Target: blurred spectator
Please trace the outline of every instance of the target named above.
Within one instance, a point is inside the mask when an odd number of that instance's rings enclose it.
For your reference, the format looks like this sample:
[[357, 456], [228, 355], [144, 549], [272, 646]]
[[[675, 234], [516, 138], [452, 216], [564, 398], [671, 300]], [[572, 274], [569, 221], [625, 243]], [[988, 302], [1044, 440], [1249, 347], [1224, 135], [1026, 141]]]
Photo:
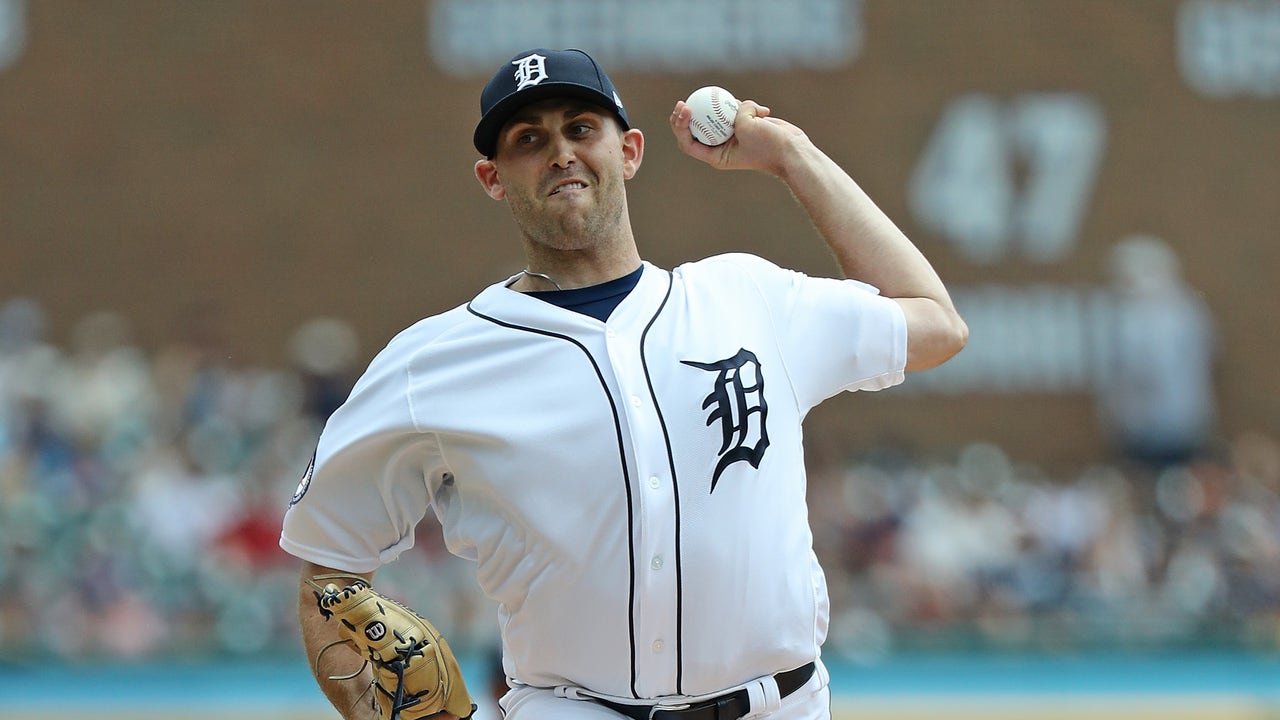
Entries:
[[1121, 240], [1111, 251], [1110, 267], [1115, 313], [1110, 362], [1104, 367], [1096, 389], [1097, 404], [1103, 429], [1123, 456], [1157, 472], [1170, 465], [1186, 463], [1206, 449], [1215, 428], [1216, 410], [1213, 375], [1216, 344], [1211, 314], [1200, 295], [1184, 283], [1179, 260], [1172, 248], [1161, 239], [1145, 235], [1132, 235]]
[[358, 342], [355, 331], [348, 323], [332, 318], [316, 318], [306, 322], [295, 331], [290, 341], [290, 350], [294, 365], [304, 382], [306, 409], [314, 416], [325, 419], [345, 401], [348, 393], [361, 368], [357, 367]]
[[217, 460], [203, 455], [209, 451], [197, 447], [200, 441], [198, 434], [192, 433], [183, 446], [160, 448], [153, 452], [136, 477], [130, 499], [133, 518], [141, 542], [154, 549], [153, 561], [162, 563], [175, 573], [198, 566], [216, 539], [235, 523], [243, 510], [240, 479], [222, 470]]
[[17, 484], [32, 464], [48, 468], [56, 468], [67, 464], [71, 452], [50, 429], [52, 422], [50, 407], [63, 361], [62, 352], [45, 342], [45, 320], [43, 308], [30, 298], [14, 298], [0, 307], [0, 500], [12, 500], [23, 488]]
[[126, 446], [143, 442], [149, 433], [155, 401], [148, 358], [131, 343], [131, 329], [127, 320], [118, 314], [106, 311], [89, 314], [73, 327], [73, 347], [54, 398], [59, 424], [69, 432], [75, 441], [91, 447], [100, 446], [109, 453], [115, 450], [127, 451]]

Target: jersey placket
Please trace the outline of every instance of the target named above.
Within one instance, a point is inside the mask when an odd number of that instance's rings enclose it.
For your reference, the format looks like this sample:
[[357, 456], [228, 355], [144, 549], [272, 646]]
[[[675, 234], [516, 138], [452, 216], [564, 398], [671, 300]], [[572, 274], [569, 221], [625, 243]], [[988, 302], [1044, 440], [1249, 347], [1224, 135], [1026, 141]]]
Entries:
[[639, 333], [606, 325], [605, 339], [610, 362], [618, 387], [620, 405], [625, 411], [628, 444], [635, 464], [634, 517], [636, 557], [633, 570], [636, 592], [634, 611], [637, 674], [635, 688], [642, 695], [670, 692], [676, 681], [679, 667], [678, 606], [679, 581], [676, 536], [676, 494], [672, 480], [666, 439], [642, 360]]

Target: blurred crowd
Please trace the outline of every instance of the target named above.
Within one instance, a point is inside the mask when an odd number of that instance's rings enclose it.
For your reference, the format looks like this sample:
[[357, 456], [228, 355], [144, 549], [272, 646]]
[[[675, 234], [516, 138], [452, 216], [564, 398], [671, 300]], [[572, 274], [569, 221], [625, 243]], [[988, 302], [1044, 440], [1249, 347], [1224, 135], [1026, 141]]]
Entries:
[[1203, 456], [1184, 463], [1155, 467], [1119, 459], [1079, 470], [1068, 477], [1051, 477], [1040, 468], [1015, 464], [996, 445], [972, 444], [947, 461], [931, 462], [887, 452], [830, 471], [828, 481], [811, 481], [817, 550], [828, 572], [833, 608], [830, 649], [853, 660], [871, 661], [890, 652], [912, 649], [1056, 652], [1094, 650], [1151, 652], [1184, 649], [1230, 649], [1273, 653], [1280, 650], [1280, 446], [1271, 438], [1251, 431], [1236, 438], [1222, 458]]
[[[298, 652], [296, 624], [297, 562], [277, 548], [280, 522], [327, 415], [341, 402], [360, 368], [356, 334], [340, 320], [315, 318], [287, 338], [292, 362], [285, 367], [246, 367], [199, 333], [150, 354], [135, 345], [127, 319], [108, 312], [91, 313], [77, 324], [64, 347], [48, 340], [42, 308], [31, 299], [12, 298], [0, 306], [0, 588], [0, 660], [37, 647], [62, 657], [164, 657], [215, 652], [254, 655]], [[1012, 462], [998, 446], [975, 443], [944, 459], [884, 451], [812, 469], [811, 492], [816, 549], [827, 571], [833, 610], [829, 652], [864, 661], [909, 648], [1059, 650], [1095, 645], [1160, 649], [1204, 643], [1280, 651], [1280, 446], [1266, 434], [1248, 433], [1232, 440], [1224, 452], [1153, 470], [1109, 462], [1060, 477]], [[496, 610], [476, 590], [471, 565], [446, 553], [432, 518], [425, 520], [413, 549], [379, 573], [379, 585], [434, 619], [462, 651], [486, 652], [496, 640]]]

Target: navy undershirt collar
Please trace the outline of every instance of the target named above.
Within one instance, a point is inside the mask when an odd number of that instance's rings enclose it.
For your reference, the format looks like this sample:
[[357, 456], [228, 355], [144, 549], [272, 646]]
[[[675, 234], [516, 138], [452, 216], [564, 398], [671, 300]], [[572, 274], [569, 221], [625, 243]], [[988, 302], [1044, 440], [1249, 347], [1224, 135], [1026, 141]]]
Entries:
[[643, 264], [633, 272], [625, 276], [592, 286], [565, 290], [539, 291], [527, 292], [529, 296], [548, 302], [559, 307], [583, 314], [604, 322], [621, 301], [636, 287], [644, 269]]

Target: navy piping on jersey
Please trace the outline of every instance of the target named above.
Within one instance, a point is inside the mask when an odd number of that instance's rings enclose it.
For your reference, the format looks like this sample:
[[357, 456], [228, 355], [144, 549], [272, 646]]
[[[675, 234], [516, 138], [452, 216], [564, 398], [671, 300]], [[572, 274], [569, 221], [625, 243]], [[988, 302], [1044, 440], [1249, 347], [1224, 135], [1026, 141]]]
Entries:
[[670, 470], [675, 512], [675, 535], [674, 540], [676, 560], [675, 570], [677, 595], [676, 600], [676, 694], [683, 695], [683, 601], [681, 534], [681, 507], [676, 467], [670, 437], [654, 387], [645, 352], [645, 347], [648, 334], [668, 302], [674, 284], [672, 272], [668, 271], [668, 288], [661, 303], [641, 334], [640, 347], [640, 355], [642, 368], [663, 436]]
[[573, 344], [587, 357], [608, 400], [613, 417], [620, 461], [626, 491], [628, 524], [629, 582], [629, 640], [631, 648], [631, 688], [634, 697], [638, 699], [637, 684], [638, 678], [636, 632], [635, 620], [637, 613], [636, 579], [635, 575], [636, 555], [634, 544], [635, 533], [634, 524], [634, 509], [631, 483], [618, 408], [613, 396], [609, 391], [601, 370], [595, 359], [582, 343], [569, 336], [540, 329], [505, 322], [479, 312], [468, 303], [467, 309], [471, 314], [499, 326], [562, 340]]
[[587, 287], [563, 290], [541, 291], [529, 291], [527, 295], [563, 308], [589, 316], [604, 322], [625, 297], [636, 287], [644, 269], [642, 264], [638, 269], [622, 277]]

